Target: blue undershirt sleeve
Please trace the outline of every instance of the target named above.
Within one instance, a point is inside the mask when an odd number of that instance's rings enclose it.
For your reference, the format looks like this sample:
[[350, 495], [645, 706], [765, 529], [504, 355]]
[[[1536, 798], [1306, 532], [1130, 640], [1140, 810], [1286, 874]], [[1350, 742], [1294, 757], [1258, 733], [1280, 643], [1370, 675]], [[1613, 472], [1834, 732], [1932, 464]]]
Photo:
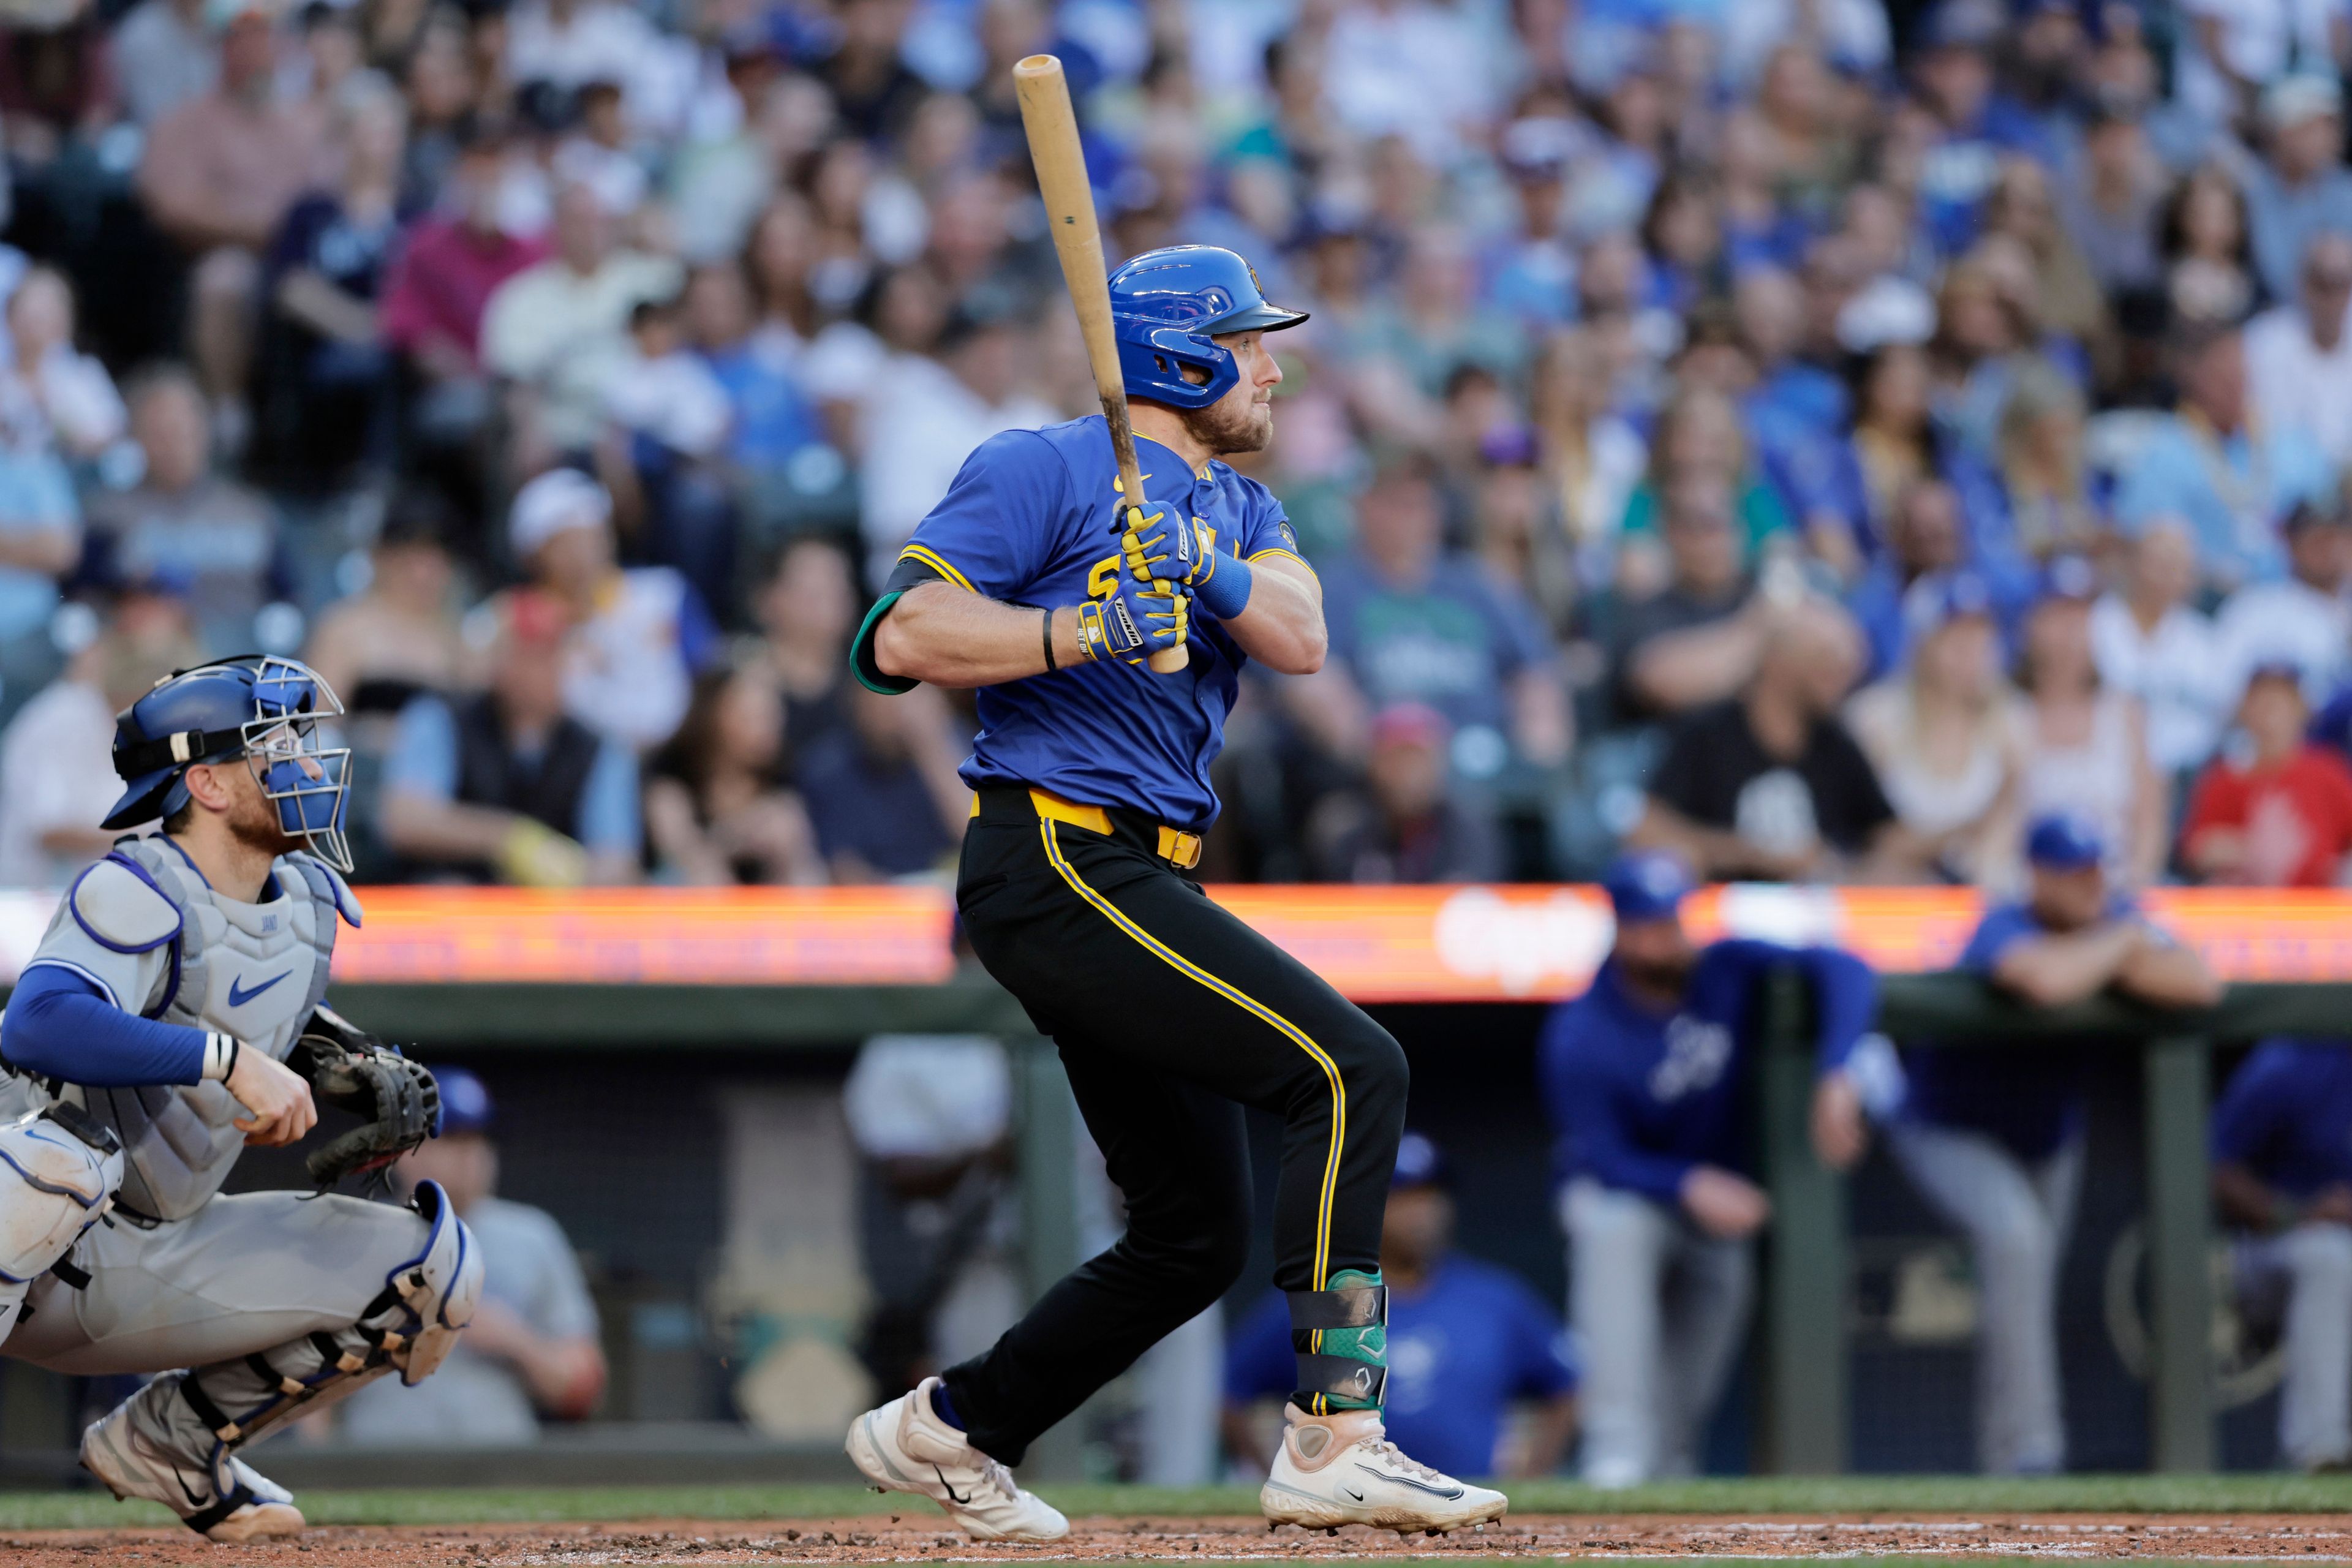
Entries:
[[1816, 1011], [1818, 1070], [1826, 1074], [1840, 1068], [1874, 1020], [1876, 1003], [1875, 974], [1862, 960], [1843, 950], [1828, 947], [1797, 949], [1797, 962], [1813, 989]]
[[1574, 1101], [1570, 1132], [1587, 1166], [1603, 1184], [1642, 1194], [1669, 1206], [1679, 1205], [1683, 1183], [1700, 1162], [1696, 1159], [1643, 1149], [1631, 1141], [1612, 1105], [1608, 1088], [1596, 1084]]
[[1760, 982], [1774, 967], [1791, 966], [1802, 975], [1814, 999], [1818, 1069], [1824, 1074], [1842, 1067], [1856, 1043], [1874, 1021], [1876, 1000], [1875, 973], [1861, 960], [1841, 949], [1823, 946], [1790, 946], [1753, 939], [1731, 938], [1717, 942], [1706, 951], [1709, 958], [1737, 965], [1743, 986]]
[[95, 983], [70, 970], [37, 961], [24, 971], [0, 1019], [0, 1058], [20, 1071], [97, 1088], [119, 1088], [162, 1084], [194, 1085], [201, 1080], [206, 1037], [204, 1030], [140, 1017], [117, 1008]]

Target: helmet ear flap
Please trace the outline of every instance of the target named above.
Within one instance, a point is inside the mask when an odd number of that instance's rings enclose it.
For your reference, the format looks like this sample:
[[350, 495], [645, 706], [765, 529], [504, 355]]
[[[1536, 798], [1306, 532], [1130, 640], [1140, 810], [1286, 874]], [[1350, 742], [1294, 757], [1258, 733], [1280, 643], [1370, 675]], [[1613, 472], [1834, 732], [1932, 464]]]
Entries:
[[[1240, 379], [1240, 366], [1232, 353], [1185, 326], [1120, 321], [1117, 323], [1121, 363], [1129, 395], [1185, 409], [1204, 408], [1220, 400]], [[1204, 373], [1206, 381], [1196, 384], [1183, 374], [1187, 367]]]

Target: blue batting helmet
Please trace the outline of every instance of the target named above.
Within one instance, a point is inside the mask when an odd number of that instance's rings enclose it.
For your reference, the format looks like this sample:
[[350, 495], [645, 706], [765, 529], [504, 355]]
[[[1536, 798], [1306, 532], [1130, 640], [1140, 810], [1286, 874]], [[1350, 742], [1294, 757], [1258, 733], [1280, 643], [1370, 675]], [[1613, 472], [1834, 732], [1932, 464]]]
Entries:
[[[1232, 353], [1213, 342], [1214, 334], [1286, 329], [1308, 319], [1306, 313], [1275, 307], [1265, 300], [1254, 269], [1235, 252], [1213, 246], [1183, 245], [1147, 251], [1120, 265], [1108, 278], [1111, 310], [1127, 393], [1187, 410], [1210, 406], [1238, 383], [1240, 372]], [[1182, 374], [1188, 365], [1206, 374], [1206, 382], [1195, 384]]]
[[267, 798], [276, 803], [281, 829], [337, 869], [349, 874], [352, 867], [341, 823], [350, 750], [322, 746], [319, 724], [344, 711], [331, 688], [307, 665], [281, 658], [248, 655], [173, 672], [117, 716], [112, 761], [126, 787], [100, 826], [110, 832], [173, 815], [186, 803], [185, 771], [196, 763], [222, 763], [246, 757]]

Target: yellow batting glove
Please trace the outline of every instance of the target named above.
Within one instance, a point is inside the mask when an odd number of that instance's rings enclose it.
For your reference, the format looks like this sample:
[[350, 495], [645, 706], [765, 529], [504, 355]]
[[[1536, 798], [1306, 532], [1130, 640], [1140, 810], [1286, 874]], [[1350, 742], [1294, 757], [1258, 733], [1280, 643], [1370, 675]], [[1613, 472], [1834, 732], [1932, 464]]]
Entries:
[[1202, 538], [1192, 524], [1164, 508], [1147, 516], [1140, 506], [1126, 508], [1127, 527], [1121, 538], [1124, 563], [1129, 574], [1140, 580], [1175, 582], [1188, 580], [1202, 560]]

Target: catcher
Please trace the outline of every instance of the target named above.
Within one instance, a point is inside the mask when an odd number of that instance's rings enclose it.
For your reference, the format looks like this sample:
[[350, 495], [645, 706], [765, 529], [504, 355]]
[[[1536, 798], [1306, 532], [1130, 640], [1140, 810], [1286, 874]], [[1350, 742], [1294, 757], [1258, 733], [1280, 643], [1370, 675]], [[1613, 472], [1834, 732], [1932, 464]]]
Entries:
[[242, 1146], [290, 1144], [313, 1128], [318, 1101], [357, 1112], [365, 1121], [310, 1156], [320, 1186], [385, 1165], [436, 1131], [439, 1095], [430, 1075], [320, 1005], [339, 921], [360, 924], [341, 826], [349, 752], [323, 747], [320, 726], [341, 708], [314, 671], [291, 660], [248, 656], [174, 673], [119, 715], [112, 757], [127, 786], [102, 825], [111, 830], [163, 819], [160, 834], [124, 838], [74, 882], [17, 984], [0, 1034], [0, 1351], [73, 1374], [164, 1373], [88, 1429], [80, 1460], [118, 1496], [156, 1500], [214, 1541], [237, 1542], [297, 1533], [305, 1522], [288, 1494], [236, 1457], [250, 1440], [393, 1371], [415, 1384], [436, 1368], [470, 1317], [482, 1277], [478, 1252], [439, 1187], [425, 1182], [406, 1207], [327, 1194], [219, 1192]]

